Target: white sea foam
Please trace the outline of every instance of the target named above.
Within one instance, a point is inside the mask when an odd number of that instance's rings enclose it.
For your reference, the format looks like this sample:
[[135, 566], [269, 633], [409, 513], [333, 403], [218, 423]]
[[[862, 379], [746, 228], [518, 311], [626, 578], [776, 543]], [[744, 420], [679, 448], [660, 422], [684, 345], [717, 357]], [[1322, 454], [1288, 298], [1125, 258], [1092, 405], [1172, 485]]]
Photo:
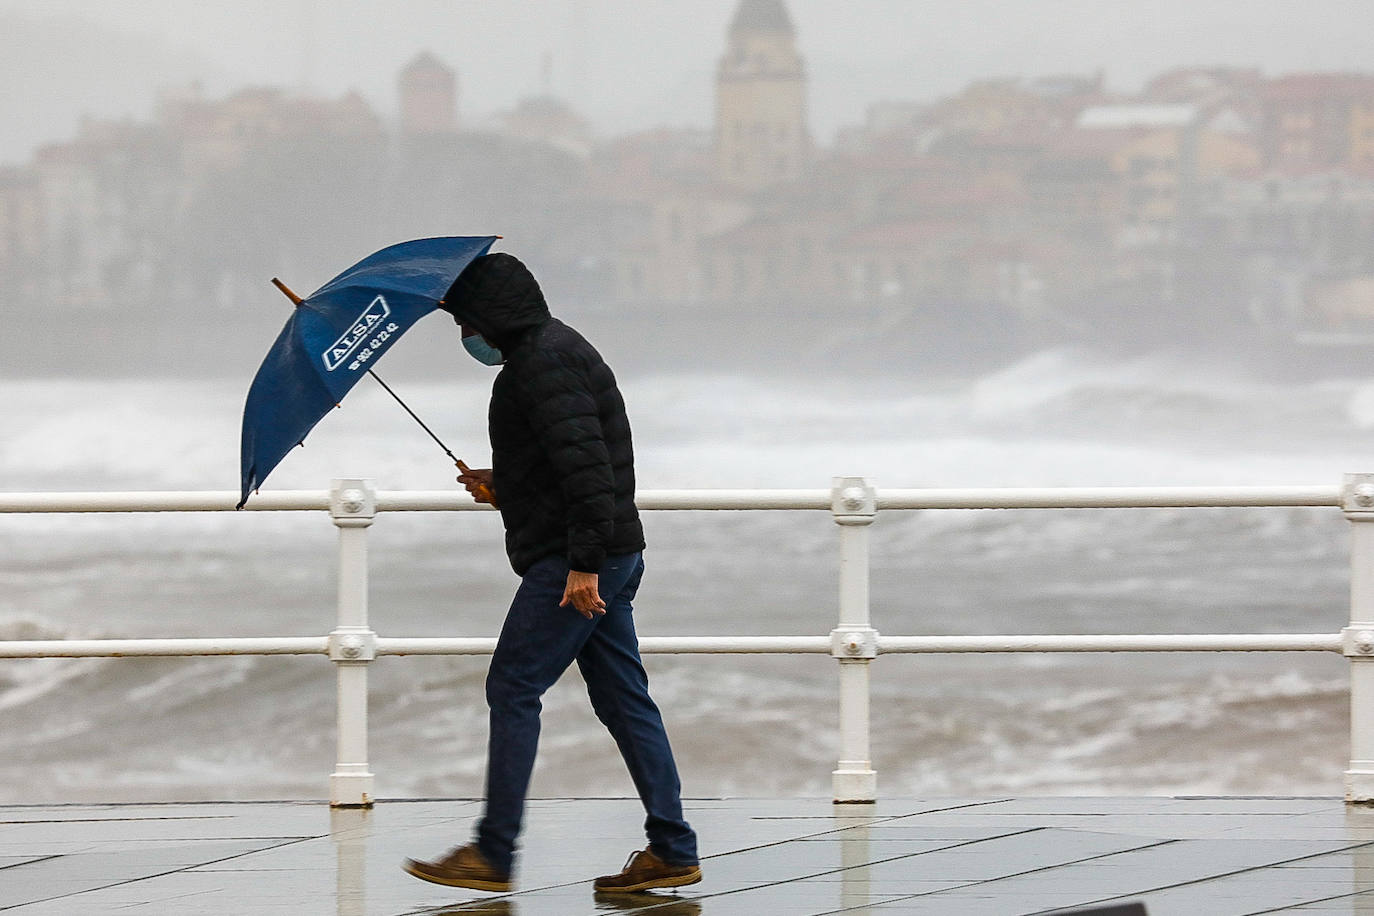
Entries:
[[[837, 474], [867, 474], [890, 486], [1174, 482], [1224, 480], [1243, 483], [1299, 478], [1325, 479], [1359, 464], [1374, 438], [1367, 384], [1278, 386], [1218, 377], [1213, 371], [1146, 359], [1111, 365], [1080, 361], [1074, 354], [1051, 351], [969, 383], [920, 389], [824, 379], [806, 383], [760, 380], [739, 376], [642, 376], [623, 380], [635, 427], [642, 486], [814, 486]], [[8, 435], [0, 443], [0, 469], [9, 488], [84, 489], [104, 487], [233, 489], [237, 484], [241, 391], [223, 382], [0, 381], [7, 408]], [[319, 488], [336, 476], [368, 475], [391, 488], [452, 487], [452, 469], [440, 450], [380, 388], [362, 385], [283, 461], [268, 483], [273, 488]], [[403, 385], [403, 395], [460, 456], [485, 464], [486, 377]]]

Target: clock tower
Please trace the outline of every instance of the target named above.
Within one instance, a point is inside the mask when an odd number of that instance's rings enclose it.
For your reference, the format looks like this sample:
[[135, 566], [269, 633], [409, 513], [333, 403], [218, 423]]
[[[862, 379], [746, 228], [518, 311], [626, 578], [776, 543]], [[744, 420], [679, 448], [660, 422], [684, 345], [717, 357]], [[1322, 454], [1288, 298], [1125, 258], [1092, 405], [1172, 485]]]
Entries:
[[806, 78], [803, 61], [796, 49], [794, 28], [782, 0], [741, 0], [728, 31], [726, 50], [719, 63], [716, 81], [716, 110], [714, 140], [716, 174], [724, 183], [752, 192], [774, 185], [801, 177], [811, 148], [806, 125]]

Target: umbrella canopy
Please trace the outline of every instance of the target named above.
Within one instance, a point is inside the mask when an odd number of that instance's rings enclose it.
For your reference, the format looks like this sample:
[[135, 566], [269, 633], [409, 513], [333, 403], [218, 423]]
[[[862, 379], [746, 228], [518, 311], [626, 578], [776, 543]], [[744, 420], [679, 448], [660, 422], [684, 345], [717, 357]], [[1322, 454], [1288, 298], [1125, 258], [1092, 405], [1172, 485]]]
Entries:
[[414, 323], [436, 308], [453, 282], [470, 262], [487, 253], [497, 236], [419, 239], [390, 246], [363, 259], [299, 302], [259, 368], [246, 397], [241, 440], [241, 507], [291, 449], [302, 443], [307, 434]]

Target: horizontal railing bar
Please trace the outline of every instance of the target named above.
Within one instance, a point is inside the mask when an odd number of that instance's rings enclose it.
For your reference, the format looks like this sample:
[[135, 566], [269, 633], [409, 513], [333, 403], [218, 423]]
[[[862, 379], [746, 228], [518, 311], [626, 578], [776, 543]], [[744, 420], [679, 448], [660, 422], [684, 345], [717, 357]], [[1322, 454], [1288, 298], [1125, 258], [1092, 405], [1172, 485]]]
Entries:
[[[711, 636], [639, 637], [639, 648], [642, 654], [829, 654], [831, 646], [830, 636]], [[377, 655], [462, 655], [491, 654], [496, 644], [496, 639], [436, 638], [383, 638], [377, 640]]]
[[1004, 636], [927, 636], [911, 637], [878, 635], [879, 654], [910, 653], [932, 653], [1137, 652], [1238, 652], [1317, 651], [1343, 652], [1341, 634], [1130, 634], [1126, 635], [1026, 635]]
[[[130, 491], [126, 492], [106, 492], [0, 493], [0, 513], [120, 513], [143, 512], [201, 512], [234, 511], [240, 494], [230, 491]], [[329, 509], [329, 491], [278, 491], [252, 496], [244, 510], [261, 511], [320, 511]]]
[[475, 503], [470, 495], [461, 490], [441, 490], [417, 491], [378, 491], [377, 496], [377, 511], [474, 511], [487, 512], [494, 511], [490, 505]]
[[[1313, 507], [1342, 505], [1339, 486], [1193, 486], [1177, 487], [1016, 488], [929, 488], [876, 490], [878, 509], [1017, 509], [1241, 507]], [[109, 492], [0, 493], [0, 513], [96, 513], [233, 511], [239, 495], [232, 491], [133, 491]], [[637, 504], [644, 510], [830, 510], [833, 500], [830, 490], [784, 489], [654, 489], [638, 491]], [[491, 511], [487, 506], [475, 504], [465, 492], [454, 490], [377, 492], [378, 511]], [[253, 511], [316, 511], [329, 509], [329, 491], [271, 491], [253, 496], [244, 508]]]
[[877, 490], [877, 504], [879, 509], [1165, 508], [1238, 507], [1316, 507], [1341, 505], [1341, 488], [1337, 486], [1190, 486], [1182, 487], [1008, 488], [906, 489]]
[[493, 653], [497, 640], [493, 638], [414, 637], [415, 638], [378, 637], [376, 641], [377, 656], [440, 655], [489, 655]]
[[0, 658], [156, 657], [224, 656], [229, 655], [285, 655], [328, 654], [328, 637], [252, 637], [240, 638], [101, 639], [95, 640], [28, 640], [0, 641]]
[[[1103, 635], [878, 636], [878, 654], [1113, 652], [1198, 652], [1317, 651], [1343, 652], [1341, 634], [1129, 634]], [[161, 657], [328, 654], [328, 637], [254, 637], [250, 638], [200, 638], [0, 641], [0, 658]], [[830, 654], [832, 645], [830, 636], [689, 636], [641, 637], [640, 649], [643, 654]], [[376, 655], [490, 655], [496, 646], [495, 638], [405, 637], [377, 637]]]
[[803, 636], [716, 636], [640, 637], [641, 652], [658, 654], [830, 654], [832, 639], [828, 636]]
[[656, 510], [830, 510], [834, 499], [830, 490], [779, 489], [656, 489], [638, 491], [635, 496], [638, 508]]
[[[636, 505], [643, 510], [766, 510], [783, 509], [802, 510], [830, 510], [833, 498], [829, 490], [749, 489], [698, 489], [694, 490], [659, 489], [655, 490], [639, 490], [636, 494]], [[435, 491], [405, 491], [379, 492], [377, 498], [378, 511], [422, 511], [485, 510], [490, 507], [475, 504], [465, 492], [449, 490]]]

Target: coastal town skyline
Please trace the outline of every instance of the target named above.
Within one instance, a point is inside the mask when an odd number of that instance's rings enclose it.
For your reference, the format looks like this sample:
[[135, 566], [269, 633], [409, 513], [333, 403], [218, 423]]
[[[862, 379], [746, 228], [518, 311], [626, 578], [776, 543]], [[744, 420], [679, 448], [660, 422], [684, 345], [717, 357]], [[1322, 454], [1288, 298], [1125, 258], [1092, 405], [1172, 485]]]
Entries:
[[[0, 77], [18, 90], [0, 99], [0, 114], [10, 126], [0, 141], [0, 164], [24, 162], [40, 144], [73, 137], [83, 118], [153, 117], [159, 99], [197, 84], [214, 97], [263, 84], [326, 97], [356, 91], [385, 119], [397, 117], [393, 75], [420, 51], [431, 50], [462, 74], [464, 114], [472, 123], [513, 107], [524, 96], [549, 93], [569, 101], [602, 137], [656, 127], [708, 126], [713, 113], [709, 83], [715, 55], [735, 8], [733, 0], [640, 4], [619, 0], [520, 0], [499, 4], [407, 0], [382, 7], [351, 0], [240, 3], [192, 9], [169, 1], [91, 4], [75, 0], [0, 0]], [[840, 7], [811, 0], [787, 3], [810, 75], [810, 121], [821, 143], [861, 119], [868, 104], [887, 101], [930, 102], [974, 80], [1100, 72], [1111, 92], [1134, 93], [1159, 71], [1186, 66], [1257, 67], [1272, 77], [1295, 71], [1343, 71], [1363, 68], [1365, 55], [1359, 36], [1374, 31], [1374, 7], [1351, 0], [1328, 0], [1304, 5], [1205, 0], [1193, 3], [1103, 4], [1072, 0], [1007, 5], [986, 0], [865, 0]]]
[[702, 314], [755, 324], [738, 342], [747, 349], [782, 316], [821, 339], [853, 334], [874, 348], [910, 340], [959, 360], [1072, 341], [1128, 341], [1134, 346], [1249, 338], [1363, 341], [1374, 329], [1374, 74], [1317, 70], [1274, 75], [1254, 66], [1202, 65], [1159, 69], [1135, 92], [1116, 91], [1101, 70], [973, 80], [931, 100], [878, 100], [831, 136], [817, 136], [811, 101], [817, 80], [803, 47], [804, 24], [784, 0], [738, 0], [703, 83], [714, 99], [709, 125], [664, 126], [605, 137], [587, 114], [546, 86], [506, 110], [472, 115], [465, 71], [432, 48], [415, 53], [392, 77], [393, 118], [356, 91], [327, 94], [264, 84], [217, 94], [203, 85], [165, 94], [148, 118], [85, 119], [74, 139], [41, 145], [28, 162], [0, 169], [0, 290], [7, 302], [42, 301], [50, 320], [72, 324], [70, 339], [131, 336], [165, 356], [184, 321], [232, 335], [245, 309], [278, 307], [263, 297], [263, 277], [282, 273], [303, 287], [322, 282], [353, 258], [400, 238], [460, 234], [504, 234], [558, 299], [610, 319], [685, 319], [680, 337], [702, 332]]

